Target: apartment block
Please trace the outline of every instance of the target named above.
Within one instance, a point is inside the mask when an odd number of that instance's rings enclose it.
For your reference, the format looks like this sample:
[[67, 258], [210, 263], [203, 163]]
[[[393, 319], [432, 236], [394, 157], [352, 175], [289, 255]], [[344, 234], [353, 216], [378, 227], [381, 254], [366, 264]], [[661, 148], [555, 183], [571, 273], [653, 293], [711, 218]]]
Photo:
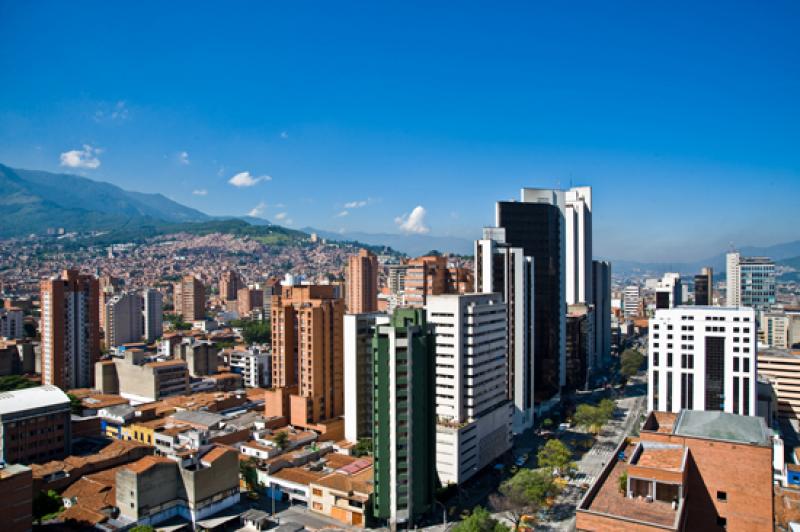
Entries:
[[713, 305], [713, 269], [709, 267], [703, 267], [700, 274], [694, 276], [694, 299], [695, 305], [702, 306], [709, 306]]
[[22, 339], [24, 336], [24, 326], [23, 317], [24, 317], [22, 309], [14, 307], [6, 308], [0, 307], [0, 338], [15, 339]]
[[201, 377], [216, 374], [221, 361], [220, 358], [220, 349], [215, 342], [208, 340], [199, 340], [193, 337], [185, 337], [178, 343], [172, 346], [172, 355], [176, 360], [179, 359], [185, 361], [190, 375], [193, 377]]
[[143, 316], [144, 338], [146, 342], [151, 343], [161, 337], [163, 333], [163, 296], [160, 291], [151, 288], [144, 291], [143, 296]]
[[657, 283], [655, 291], [656, 305], [656, 309], [667, 309], [682, 305], [682, 284], [680, 275], [677, 273], [666, 273]]
[[374, 431], [373, 435], [374, 471], [373, 515], [378, 519], [387, 521], [392, 529], [405, 525], [411, 526], [432, 508], [435, 499], [436, 479], [435, 425], [435, 337], [422, 309], [407, 308], [394, 310], [390, 323], [378, 325], [373, 341], [374, 363], [373, 401], [374, 409]]
[[624, 288], [623, 297], [623, 313], [626, 318], [630, 318], [637, 317], [643, 314], [642, 303], [642, 299], [639, 285], [629, 285]]
[[346, 311], [351, 314], [357, 314], [373, 312], [377, 311], [378, 279], [379, 264], [376, 256], [371, 252], [365, 249], [361, 249], [358, 254], [349, 257], [345, 273], [345, 303]]
[[245, 349], [238, 346], [225, 352], [231, 370], [242, 375], [244, 386], [257, 388], [260, 387], [269, 388], [271, 385], [271, 373], [272, 369], [271, 360], [271, 355], [268, 350], [263, 350], [255, 346], [250, 347]]
[[757, 354], [755, 310], [748, 308], [682, 306], [672, 309], [659, 309], [649, 323], [648, 378], [648, 410], [678, 412], [684, 409], [718, 411], [756, 416], [756, 395]]
[[773, 531], [773, 476], [772, 460], [773, 444], [770, 432], [762, 418], [718, 412], [684, 410], [678, 413], [652, 412], [645, 421], [638, 440], [624, 440], [577, 508], [576, 529], [580, 531], [729, 531]]
[[140, 341], [144, 334], [144, 298], [136, 293], [119, 293], [107, 299], [103, 310], [105, 314], [105, 342], [106, 348], [116, 347], [121, 345]]
[[184, 321], [191, 322], [205, 318], [205, 288], [201, 281], [193, 275], [187, 275], [174, 285], [174, 307], [175, 313], [181, 315]]
[[589, 381], [590, 367], [595, 351], [594, 308], [585, 304], [569, 304], [566, 322], [566, 389], [571, 391], [586, 389]]
[[344, 403], [345, 437], [348, 441], [355, 442], [362, 438], [371, 438], [373, 431], [373, 359], [372, 342], [377, 326], [389, 322], [389, 314], [374, 312], [358, 314], [345, 314], [343, 321], [344, 353]]
[[62, 458], [71, 451], [71, 413], [69, 397], [58, 387], [49, 385], [0, 393], [0, 463], [17, 463], [28, 464]]
[[759, 350], [757, 357], [758, 376], [769, 381], [775, 394], [777, 403], [777, 416], [786, 419], [800, 420], [800, 350], [787, 350], [771, 348]]
[[264, 303], [264, 294], [263, 290], [251, 287], [243, 287], [245, 288], [240, 288], [237, 294], [237, 312], [241, 318], [251, 317], [254, 311], [258, 311], [259, 315], [263, 311]]
[[222, 273], [219, 282], [219, 298], [225, 302], [237, 300], [239, 290], [245, 287], [244, 283], [238, 273], [232, 270], [227, 270]]
[[534, 307], [533, 302], [534, 264], [532, 257], [526, 256], [522, 248], [509, 246], [505, 242], [505, 230], [501, 228], [484, 228], [484, 238], [475, 243], [475, 291], [482, 293], [497, 293], [502, 295], [506, 310], [506, 395], [512, 402], [514, 411], [513, 420], [513, 431], [519, 434], [534, 425], [535, 370], [534, 343]]
[[42, 383], [56, 385], [63, 389], [76, 388], [92, 387], [93, 365], [100, 357], [99, 304], [99, 284], [94, 276], [80, 274], [75, 270], [65, 270], [60, 277], [54, 277], [41, 282], [41, 365]]
[[329, 285], [284, 285], [279, 295], [273, 295], [271, 307], [272, 317], [272, 394], [267, 396], [267, 414], [289, 417], [293, 425], [305, 427], [341, 416], [344, 411], [343, 386], [343, 328], [344, 301], [336, 295], [336, 287]]
[[471, 290], [474, 283], [471, 272], [462, 267], [450, 266], [446, 257], [439, 255], [431, 255], [408, 260], [404, 278], [404, 287], [402, 305], [416, 307], [424, 307], [429, 296], [452, 293], [463, 293]]
[[427, 320], [435, 329], [435, 343], [436, 471], [442, 484], [462, 484], [511, 448], [514, 407], [507, 397], [506, 334], [506, 307], [500, 294], [432, 295], [427, 302]]

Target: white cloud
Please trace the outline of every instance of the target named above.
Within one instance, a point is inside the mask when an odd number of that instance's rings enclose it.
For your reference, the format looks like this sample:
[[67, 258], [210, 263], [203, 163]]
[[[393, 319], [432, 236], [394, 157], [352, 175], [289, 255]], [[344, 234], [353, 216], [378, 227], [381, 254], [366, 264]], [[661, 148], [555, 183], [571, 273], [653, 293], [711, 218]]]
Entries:
[[340, 217], [344, 217], [349, 215], [349, 211], [348, 210], [344, 210], [340, 212], [335, 216]]
[[232, 185], [238, 187], [249, 187], [253, 186], [262, 181], [268, 181], [272, 179], [271, 176], [266, 175], [260, 176], [254, 176], [250, 174], [250, 172], [245, 171], [237, 174], [230, 178], [228, 182]]
[[184, 151], [183, 151], [178, 154], [178, 159], [181, 164], [185, 165], [189, 165], [190, 163], [189, 156], [188, 152]]
[[289, 136], [287, 131], [282, 131], [280, 134], [280, 138], [283, 139], [287, 139], [288, 137]]
[[208, 193], [209, 192], [205, 189], [194, 189], [192, 193], [193, 195], [202, 196], [206, 196]]
[[280, 213], [276, 214], [275, 217], [276, 220], [283, 220], [287, 219], [289, 213], [283, 212]]
[[252, 217], [261, 217], [266, 209], [267, 205], [266, 203], [262, 201], [252, 209], [248, 212], [248, 215]]
[[360, 208], [365, 206], [369, 203], [365, 200], [362, 200], [358, 201], [354, 201], [343, 204], [346, 209]]
[[95, 111], [94, 118], [95, 122], [112, 121], [123, 121], [128, 118], [129, 112], [125, 101], [121, 100], [110, 106], [108, 103], [101, 103], [100, 108]]
[[425, 225], [425, 221], [426, 211], [424, 207], [420, 206], [416, 206], [408, 215], [404, 214], [396, 218], [395, 217], [395, 222], [403, 233], [424, 234], [429, 232], [430, 228]]
[[287, 219], [282, 223], [287, 226], [292, 226], [294, 223], [292, 219]]
[[123, 120], [127, 119], [128, 115], [128, 110], [124, 101], [118, 101], [111, 112], [111, 120]]
[[72, 168], [81, 168], [96, 169], [102, 164], [97, 156], [102, 153], [101, 149], [85, 144], [82, 150], [71, 150], [60, 154], [60, 165]]

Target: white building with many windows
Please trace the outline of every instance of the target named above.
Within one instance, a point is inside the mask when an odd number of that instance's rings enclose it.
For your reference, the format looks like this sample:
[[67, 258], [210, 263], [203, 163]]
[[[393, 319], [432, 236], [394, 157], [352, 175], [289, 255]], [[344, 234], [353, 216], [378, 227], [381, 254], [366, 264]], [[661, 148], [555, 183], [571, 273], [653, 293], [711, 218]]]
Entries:
[[428, 322], [434, 325], [436, 344], [436, 466], [441, 484], [461, 484], [511, 448], [514, 406], [507, 396], [506, 340], [506, 306], [499, 294], [430, 295], [426, 304]]
[[648, 409], [679, 413], [682, 409], [720, 411], [744, 415], [756, 415], [757, 329], [755, 311], [751, 308], [741, 308], [698, 306], [682, 306], [671, 309], [658, 309], [649, 324], [650, 335], [648, 357]]

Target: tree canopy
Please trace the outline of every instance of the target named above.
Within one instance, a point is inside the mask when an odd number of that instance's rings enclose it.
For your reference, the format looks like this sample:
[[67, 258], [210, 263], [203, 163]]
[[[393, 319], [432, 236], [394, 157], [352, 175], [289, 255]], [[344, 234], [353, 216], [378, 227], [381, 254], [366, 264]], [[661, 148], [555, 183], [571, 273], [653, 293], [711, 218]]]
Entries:
[[638, 373], [641, 369], [645, 361], [645, 358], [643, 354], [637, 350], [633, 349], [627, 349], [622, 354], [620, 358], [620, 373], [626, 377], [630, 377]]
[[560, 490], [551, 472], [546, 469], [521, 469], [512, 477], [501, 484], [497, 494], [490, 496], [490, 502], [495, 510], [505, 512], [508, 517], [514, 524], [514, 531], [518, 529], [524, 515], [535, 515], [546, 503], [548, 498], [556, 496]]
[[508, 528], [500, 522], [492, 517], [488, 510], [478, 505], [473, 511], [472, 514], [453, 528], [453, 532], [508, 532]]
[[537, 458], [539, 467], [545, 468], [554, 471], [564, 472], [565, 470], [569, 469], [572, 464], [572, 454], [565, 444], [556, 439], [551, 439], [538, 451]]

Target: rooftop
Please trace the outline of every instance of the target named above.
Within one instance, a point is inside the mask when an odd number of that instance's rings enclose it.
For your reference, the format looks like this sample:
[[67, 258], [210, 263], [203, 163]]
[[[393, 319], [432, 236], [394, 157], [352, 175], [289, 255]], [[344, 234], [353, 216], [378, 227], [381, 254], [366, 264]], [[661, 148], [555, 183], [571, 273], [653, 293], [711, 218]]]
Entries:
[[787, 350], [775, 348], [760, 348], [758, 351], [758, 356], [781, 358], [785, 358], [795, 360], [800, 360], [800, 350]]
[[715, 411], [705, 411], [683, 410], [678, 416], [672, 433], [677, 435], [766, 446], [771, 446], [770, 439], [770, 433], [762, 417], [747, 416]]
[[4, 392], [0, 393], [0, 415], [14, 413], [26, 410], [51, 406], [64, 406], [69, 407], [70, 403], [70, 399], [60, 388], [50, 385], [42, 386], [18, 390]]
[[202, 411], [183, 410], [176, 412], [172, 415], [172, 418], [177, 421], [181, 421], [192, 424], [205, 426], [209, 427], [217, 425], [226, 419], [225, 417], [218, 414]]

